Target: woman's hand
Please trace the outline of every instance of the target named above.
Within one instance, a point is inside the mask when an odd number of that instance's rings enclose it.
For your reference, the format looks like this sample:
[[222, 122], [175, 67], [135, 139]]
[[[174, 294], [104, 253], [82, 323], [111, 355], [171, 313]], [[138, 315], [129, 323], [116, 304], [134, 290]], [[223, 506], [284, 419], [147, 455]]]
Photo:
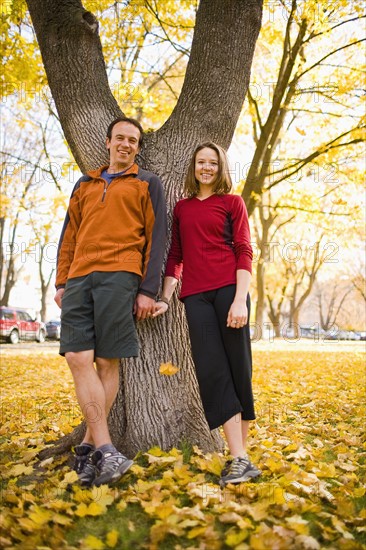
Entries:
[[239, 298], [241, 299], [235, 299], [232, 304], [229, 311], [227, 319], [227, 327], [234, 328], [241, 328], [247, 324], [248, 318], [248, 312], [246, 303], [246, 299]]
[[166, 302], [161, 301], [157, 301], [155, 305], [155, 311], [152, 315], [153, 318], [157, 317], [159, 315], [163, 314], [167, 311], [169, 306], [168, 305]]

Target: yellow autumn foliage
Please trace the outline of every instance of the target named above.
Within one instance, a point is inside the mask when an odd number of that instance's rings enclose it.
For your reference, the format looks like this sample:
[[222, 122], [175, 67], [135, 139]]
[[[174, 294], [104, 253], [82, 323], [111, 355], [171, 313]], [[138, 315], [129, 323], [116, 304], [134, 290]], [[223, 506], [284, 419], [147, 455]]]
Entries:
[[[66, 463], [67, 457], [53, 457], [38, 463], [37, 454], [55, 435], [55, 426], [59, 429], [57, 436], [70, 432], [81, 420], [71, 377], [64, 361], [54, 350], [18, 355], [7, 348], [2, 357], [3, 393], [2, 463], [4, 475], [1, 545], [5, 548], [92, 549], [119, 548], [127, 533], [134, 538], [133, 547], [157, 550], [169, 536], [177, 547], [184, 543], [192, 548], [280, 549], [319, 550], [327, 547], [354, 550], [362, 550], [365, 518], [362, 502], [365, 497], [363, 424], [364, 408], [364, 348], [361, 342], [354, 344], [306, 344], [254, 343], [254, 385], [257, 407], [257, 420], [251, 424], [250, 457], [262, 469], [262, 476], [257, 481], [219, 488], [217, 479], [226, 458], [218, 453], [206, 454], [195, 446], [187, 463], [180, 450], [163, 451], [156, 446], [143, 453], [118, 486], [83, 489], [76, 484], [76, 475]], [[89, 522], [88, 532], [81, 531], [76, 545], [68, 542], [78, 528], [79, 522]], [[138, 533], [143, 520], [149, 541]], [[139, 508], [139, 519], [130, 514], [134, 506]]]

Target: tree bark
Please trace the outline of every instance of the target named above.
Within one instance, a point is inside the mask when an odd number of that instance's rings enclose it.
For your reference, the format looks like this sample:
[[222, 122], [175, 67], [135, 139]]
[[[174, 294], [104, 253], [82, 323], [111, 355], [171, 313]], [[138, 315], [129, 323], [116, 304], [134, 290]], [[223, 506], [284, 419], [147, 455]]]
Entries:
[[53, 268], [47, 277], [47, 279], [43, 272], [44, 264], [44, 253], [47, 242], [46, 242], [40, 246], [40, 258], [38, 264], [38, 271], [40, 280], [41, 290], [41, 306], [40, 317], [42, 321], [47, 321], [47, 296], [50, 285], [54, 271]]
[[264, 207], [263, 203], [259, 203], [258, 212], [259, 219], [258, 226], [256, 226], [257, 242], [259, 250], [259, 258], [257, 263], [256, 282], [257, 294], [256, 315], [255, 322], [260, 328], [260, 334], [263, 334], [263, 321], [265, 309], [265, 278], [266, 264], [270, 258], [270, 248], [269, 230], [275, 218], [268, 208], [268, 214], [265, 218]]
[[48, 81], [65, 137], [77, 163], [82, 171], [96, 167], [107, 159], [105, 144], [106, 129], [113, 118], [121, 115], [121, 111], [109, 88], [101, 44], [98, 33], [98, 21], [92, 13], [84, 9], [80, 0], [61, 0], [57, 2], [53, 0], [29, 0], [27, 3], [39, 45]]
[[[3, 242], [3, 237], [4, 231], [2, 226], [0, 246], [3, 252], [4, 248], [5, 244], [8, 258], [5, 258], [2, 251], [2, 278], [4, 268], [5, 266], [4, 284], [0, 301], [0, 306], [9, 306], [10, 295], [11, 291], [17, 282], [19, 272], [22, 268], [17, 270], [15, 266], [15, 261], [17, 253], [17, 247], [15, 241], [18, 222], [18, 214], [11, 230], [11, 240], [7, 243]], [[0, 279], [0, 287], [2, 284], [4, 280]]]
[[[230, 144], [248, 87], [254, 48], [261, 24], [262, 0], [202, 0], [198, 10], [191, 52], [181, 95], [171, 116], [159, 130], [147, 135], [138, 163], [160, 175], [165, 187], [169, 213], [181, 194], [183, 177], [194, 147], [203, 140], [212, 139], [227, 148]], [[210, 432], [204, 417], [192, 362], [186, 324], [181, 303], [175, 300], [165, 316], [139, 324], [138, 330], [141, 343], [140, 358], [122, 361], [119, 393], [109, 418], [113, 440], [128, 457], [157, 444], [165, 450], [185, 439], [206, 451], [222, 448], [222, 440], [217, 431]], [[94, 168], [106, 160], [105, 135], [108, 123], [122, 112], [112, 95], [108, 86], [96, 19], [78, 0], [55, 2], [51, 0], [27, 0], [43, 59], [51, 90], [65, 135], [77, 162], [82, 170]], [[181, 368], [175, 376], [167, 377], [159, 374], [159, 365], [169, 361]], [[62, 451], [75, 442], [75, 433], [61, 443]]]

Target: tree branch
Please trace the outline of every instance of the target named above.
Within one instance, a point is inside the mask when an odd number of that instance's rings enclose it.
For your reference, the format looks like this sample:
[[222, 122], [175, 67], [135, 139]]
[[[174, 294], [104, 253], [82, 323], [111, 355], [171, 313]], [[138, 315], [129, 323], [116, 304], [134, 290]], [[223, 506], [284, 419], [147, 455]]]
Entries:
[[362, 19], [366, 17], [365, 14], [361, 16], [357, 17], [346, 20], [339, 23], [325, 30], [315, 34], [311, 33], [308, 38], [304, 41], [304, 44], [307, 43], [317, 37], [328, 33], [341, 26], [350, 22], [353, 22]]
[[159, 15], [158, 11], [152, 7], [150, 2], [147, 0], [145, 0], [145, 4], [146, 6], [154, 16], [158, 22], [163, 33], [166, 38], [166, 42], [167, 40], [177, 52], [182, 53], [188, 56], [189, 56], [189, 50], [188, 50], [180, 45], [178, 45], [173, 41], [172, 41], [167, 32], [165, 29], [165, 22], [163, 22]]
[[361, 39], [359, 40], [358, 40], [342, 46], [330, 52], [308, 68], [304, 71], [302, 73], [298, 74], [294, 77], [294, 81], [297, 82], [307, 73], [317, 66], [319, 65], [326, 59], [338, 52], [365, 41], [366, 41], [366, 39]]
[[[254, 45], [260, 29], [262, 10], [262, 0], [250, 0], [246, 2], [239, 0], [223, 0], [219, 1], [201, 0], [198, 9], [190, 56], [180, 97], [169, 119], [157, 133], [169, 134], [177, 124], [182, 130], [182, 135], [186, 137], [186, 143], [182, 143], [182, 148], [192, 149], [191, 132], [192, 125], [197, 126], [197, 120], [200, 121], [199, 135], [195, 139], [200, 141], [208, 138], [217, 142], [225, 148], [230, 144], [248, 87], [250, 73], [249, 69], [254, 52]], [[236, 56], [232, 54], [233, 50], [242, 53]]]
[[255, 141], [258, 141], [258, 135], [256, 127], [256, 122], [258, 123], [258, 125], [261, 131], [263, 130], [263, 126], [259, 110], [258, 103], [251, 94], [250, 87], [248, 87], [248, 91], [247, 93], [249, 102], [254, 106], [257, 118], [257, 121], [253, 119], [253, 128]]

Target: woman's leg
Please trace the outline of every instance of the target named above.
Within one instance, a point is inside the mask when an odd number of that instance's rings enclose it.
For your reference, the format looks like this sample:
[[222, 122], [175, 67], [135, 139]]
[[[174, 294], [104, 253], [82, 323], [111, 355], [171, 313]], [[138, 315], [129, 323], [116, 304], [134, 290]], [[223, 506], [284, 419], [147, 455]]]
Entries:
[[243, 446], [245, 453], [247, 449], [247, 442], [249, 430], [250, 422], [246, 420], [242, 420], [241, 422], [242, 438]]
[[213, 303], [216, 291], [211, 291], [187, 297], [184, 301], [189, 330], [193, 359], [205, 415], [211, 430], [225, 424], [229, 420], [243, 410], [235, 392], [228, 360], [221, 336], [219, 324]]
[[238, 413], [223, 424], [223, 427], [230, 453], [234, 457], [244, 457], [246, 454], [245, 448], [243, 442], [242, 426], [241, 413]]
[[[235, 459], [227, 462], [222, 472], [221, 483], [240, 483], [256, 477], [260, 474], [260, 470], [250, 462], [246, 452], [249, 427], [249, 421], [255, 418], [251, 379], [252, 373], [252, 361], [249, 323], [241, 329], [227, 328], [226, 323], [228, 313], [235, 294], [235, 285], [218, 289], [215, 301], [215, 308], [220, 325], [221, 334], [229, 364], [234, 388], [243, 409], [236, 424], [234, 417], [223, 426], [230, 450]], [[248, 313], [250, 303], [248, 298]]]
[[[227, 315], [235, 295], [235, 285], [231, 285], [217, 290], [214, 304], [220, 326], [221, 333], [226, 355], [228, 359], [235, 391], [243, 409], [242, 420], [248, 421], [255, 419], [253, 392], [252, 391], [252, 359], [249, 327], [249, 323], [242, 328], [238, 329], [226, 326]], [[242, 427], [242, 435], [245, 444], [248, 430], [248, 426]], [[248, 298], [248, 315], [250, 304]]]

